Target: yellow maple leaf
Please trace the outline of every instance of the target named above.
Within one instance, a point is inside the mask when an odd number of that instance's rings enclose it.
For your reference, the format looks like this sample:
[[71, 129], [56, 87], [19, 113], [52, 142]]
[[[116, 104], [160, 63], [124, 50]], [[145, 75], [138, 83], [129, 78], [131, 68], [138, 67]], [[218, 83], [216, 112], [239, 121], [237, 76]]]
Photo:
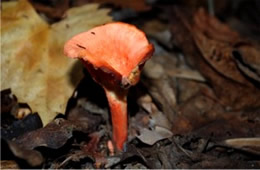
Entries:
[[34, 112], [39, 113], [44, 125], [45, 125], [59, 113], [64, 113], [66, 108], [67, 102], [78, 83], [83, 77], [82, 69], [75, 67], [78, 61], [67, 58], [63, 53], [63, 46], [65, 42], [73, 36], [81, 32], [86, 31], [96, 26], [106, 23], [111, 22], [112, 18], [108, 15], [109, 9], [98, 9], [99, 4], [91, 4], [80, 7], [70, 9], [67, 13], [67, 17], [60, 22], [50, 25], [43, 20], [35, 11], [31, 4], [26, 0], [6, 2], [2, 3], [1, 30], [1, 90], [11, 88], [12, 92], [18, 97], [19, 102], [28, 103]]

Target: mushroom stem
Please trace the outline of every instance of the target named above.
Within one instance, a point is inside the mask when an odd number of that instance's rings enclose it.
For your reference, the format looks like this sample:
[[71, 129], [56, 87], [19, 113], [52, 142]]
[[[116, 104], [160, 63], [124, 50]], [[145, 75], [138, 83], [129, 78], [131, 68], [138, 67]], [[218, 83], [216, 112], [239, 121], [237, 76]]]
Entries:
[[119, 93], [105, 89], [106, 94], [108, 101], [110, 109], [112, 122], [113, 132], [113, 140], [115, 143], [118, 150], [122, 150], [124, 144], [127, 139], [127, 133], [128, 135], [127, 128], [128, 130], [127, 119], [127, 91], [124, 90]]

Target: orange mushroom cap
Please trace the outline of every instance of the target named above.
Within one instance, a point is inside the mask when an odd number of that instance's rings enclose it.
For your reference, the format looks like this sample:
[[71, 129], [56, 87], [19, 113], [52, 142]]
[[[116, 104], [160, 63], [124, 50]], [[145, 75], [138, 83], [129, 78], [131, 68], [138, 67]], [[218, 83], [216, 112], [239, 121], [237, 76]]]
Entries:
[[81, 33], [75, 36], [66, 43], [64, 47], [64, 54], [72, 58], [77, 58], [81, 59], [96, 82], [98, 82], [105, 90], [109, 105], [112, 117], [113, 131], [113, 139], [118, 149], [121, 150], [127, 138], [127, 101], [126, 103], [127, 89], [132, 85], [134, 85], [138, 82], [143, 64], [150, 58], [154, 50], [153, 45], [149, 43], [144, 33], [132, 25], [120, 22], [115, 22], [113, 23], [109, 23], [92, 29], [86, 32]]
[[[118, 75], [124, 81], [129, 81], [130, 84], [133, 85], [139, 80], [133, 81], [134, 76], [130, 74], [136, 74], [136, 66], [142, 65], [146, 60], [150, 58], [154, 50], [153, 45], [149, 43], [144, 33], [132, 25], [120, 22], [113, 22], [115, 23], [110, 23], [100, 26], [94, 28], [86, 32], [81, 33], [75, 36], [66, 43], [64, 49], [64, 54], [72, 58], [80, 58], [94, 66], [94, 68], [99, 68], [103, 69], [103, 71], [112, 73]], [[126, 82], [122, 82], [123, 84]]]

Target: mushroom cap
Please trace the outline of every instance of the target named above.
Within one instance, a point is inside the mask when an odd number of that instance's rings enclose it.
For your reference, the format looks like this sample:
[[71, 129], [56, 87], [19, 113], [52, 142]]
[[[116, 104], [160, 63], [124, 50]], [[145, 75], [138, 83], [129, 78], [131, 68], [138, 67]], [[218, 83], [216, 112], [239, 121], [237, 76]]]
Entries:
[[65, 44], [64, 48], [64, 52], [68, 57], [75, 58], [79, 58], [92, 65], [96, 69], [103, 69], [103, 71], [112, 73], [121, 76], [121, 78], [129, 78], [133, 77], [133, 72], [136, 72], [136, 67], [143, 64], [146, 60], [150, 58], [154, 50], [153, 45], [149, 43], [144, 33], [132, 25], [120, 22], [114, 22], [110, 23], [96, 27], [86, 32], [81, 33], [77, 35], [72, 38]]

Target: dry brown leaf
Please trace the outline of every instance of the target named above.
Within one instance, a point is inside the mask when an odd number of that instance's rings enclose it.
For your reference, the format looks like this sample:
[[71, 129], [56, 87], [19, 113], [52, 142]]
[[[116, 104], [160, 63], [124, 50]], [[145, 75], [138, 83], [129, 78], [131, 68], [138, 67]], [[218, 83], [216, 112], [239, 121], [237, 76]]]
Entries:
[[211, 16], [208, 16], [204, 10], [200, 9], [194, 17], [195, 23], [193, 29], [193, 36], [196, 43], [203, 56], [211, 66], [215, 69], [220, 73], [228, 78], [238, 82], [242, 84], [251, 85], [241, 73], [237, 67], [235, 61], [232, 56], [233, 48], [231, 44], [237, 42], [239, 38], [237, 34], [230, 29], [225, 25], [221, 23], [215, 18]]
[[171, 137], [173, 135], [171, 131], [172, 125], [166, 115], [159, 111], [156, 105], [153, 103], [152, 98], [150, 95], [146, 94], [138, 99], [138, 104], [149, 113], [149, 115], [143, 114], [137, 114], [135, 118], [133, 118], [131, 123], [132, 129], [134, 129], [140, 133], [133, 133], [134, 135], [144, 143], [149, 144], [147, 145], [152, 145], [158, 141], [167, 138]]
[[238, 47], [237, 51], [233, 51], [234, 56], [236, 60], [237, 65], [242, 72], [249, 77], [259, 82], [260, 82], [260, 46], [249, 44], [245, 44], [243, 45]]
[[[211, 85], [217, 97], [218, 102], [224, 105], [229, 109], [237, 110], [242, 109], [259, 107], [260, 103], [259, 98], [260, 96], [259, 89], [254, 86], [252, 82], [242, 76], [244, 76], [237, 67], [235, 61], [232, 61], [232, 53], [236, 44], [245, 41], [224, 24], [223, 24], [214, 17], [210, 16], [201, 10], [195, 14], [195, 27], [191, 20], [191, 16], [187, 10], [174, 8], [172, 19], [173, 23], [171, 30], [172, 30], [174, 43], [181, 47], [188, 62], [190, 64], [197, 68]], [[226, 50], [220, 47], [218, 43], [226, 44], [224, 47], [232, 49], [233, 50]], [[217, 50], [218, 48], [218, 53], [214, 54], [213, 50], [211, 45], [214, 45]], [[217, 59], [218, 57], [222, 57], [226, 62], [221, 61], [221, 65]], [[208, 41], [210, 40], [215, 40], [214, 44]], [[212, 59], [208, 58], [213, 54], [215, 55]], [[196, 17], [201, 17], [203, 18], [197, 19]], [[199, 23], [196, 19], [200, 21]]]
[[228, 145], [226, 146], [230, 147], [240, 150], [244, 151], [258, 155], [260, 155], [260, 138], [258, 137], [254, 137], [250, 138], [236, 138], [228, 139], [223, 141], [224, 145]]
[[[193, 38], [202, 55], [210, 65], [212, 67], [201, 66], [201, 69], [204, 69], [203, 72], [208, 75], [211, 80], [212, 85], [217, 95], [220, 99], [223, 104], [231, 106], [234, 109], [240, 109], [248, 107], [258, 107], [260, 103], [259, 102], [259, 89], [256, 88], [251, 81], [248, 80], [241, 72], [237, 66], [235, 59], [233, 57], [233, 53], [234, 47], [238, 44], [244, 44], [248, 42], [244, 39], [240, 38], [240, 36], [226, 25], [222, 23], [214, 17], [209, 15], [201, 8], [194, 16], [193, 34]], [[227, 79], [226, 79], [218, 74], [224, 75]], [[214, 73], [212, 73], [216, 71], [219, 73]], [[214, 69], [210, 68], [213, 67]]]
[[[247, 76], [255, 80], [259, 81], [260, 69], [260, 59], [259, 61], [260, 53], [260, 49], [258, 44], [254, 43], [250, 43], [248, 39], [243, 39], [238, 33], [232, 30], [229, 26], [225, 24], [220, 22], [217, 18], [208, 15], [204, 10], [200, 9], [194, 17], [195, 24], [194, 33], [193, 35], [197, 45], [202, 52], [204, 57], [216, 70], [229, 78], [244, 84], [248, 82], [240, 71], [244, 72]], [[235, 56], [234, 49], [240, 53]]]
[[64, 113], [68, 99], [72, 94], [77, 84], [83, 75], [81, 69], [77, 64], [77, 60], [71, 60], [63, 55], [63, 46], [66, 40], [76, 34], [87, 30], [98, 25], [109, 22], [113, 19], [107, 15], [109, 11], [108, 9], [98, 9], [99, 4], [86, 5], [78, 8], [74, 8], [68, 11], [67, 18], [56, 24], [50, 25], [43, 21], [30, 4], [25, 0], [5, 2], [1, 5], [3, 9], [1, 19], [2, 19], [1, 28], [2, 37], [1, 46], [2, 50], [1, 55], [1, 89], [11, 88], [13, 92], [18, 98], [20, 102], [28, 103], [34, 112], [39, 112], [44, 124], [46, 124], [55, 117], [57, 113]]
[[175, 68], [171, 70], [167, 70], [167, 74], [173, 77], [175, 77], [183, 79], [193, 80], [201, 82], [205, 82], [206, 81], [205, 79], [198, 71], [184, 68]]
[[159, 141], [163, 139], [169, 138], [173, 135], [171, 131], [165, 128], [159, 126], [155, 126], [155, 129], [154, 130], [150, 130], [146, 128], [141, 129], [140, 131], [140, 135], [139, 135], [136, 137], [144, 143], [150, 145], [152, 145]]
[[232, 48], [227, 44], [220, 42], [215, 41], [208, 38], [200, 32], [201, 31], [195, 30], [196, 34], [194, 34], [194, 39], [196, 43], [203, 55], [203, 56], [211, 66], [215, 69], [220, 73], [228, 78], [238, 82], [239, 83], [244, 84], [248, 84], [248, 82], [245, 77], [241, 74], [236, 65], [235, 61], [232, 57]]
[[239, 147], [252, 146], [260, 147], [260, 138], [258, 137], [254, 137], [256, 138], [242, 138], [228, 139], [224, 141], [227, 145], [230, 145], [235, 147]]
[[241, 38], [238, 33], [234, 31], [227, 25], [221, 22], [214, 16], [210, 15], [202, 8], [200, 8], [195, 14], [193, 18], [197, 28], [200, 30], [211, 39], [217, 40], [218, 41], [228, 43], [231, 45], [241, 40]]
[[123, 8], [131, 8], [139, 12], [143, 11], [147, 11], [147, 10], [151, 9], [151, 7], [147, 5], [145, 0], [90, 0], [90, 2], [92, 2], [104, 4], [112, 4], [116, 6], [119, 6]]
[[74, 124], [74, 122], [60, 118], [58, 118], [47, 124], [44, 128], [40, 128], [36, 130], [26, 133], [25, 134], [20, 136], [15, 139], [15, 143], [17, 144], [24, 149], [32, 150], [37, 147], [42, 146], [54, 149], [57, 149], [64, 145], [67, 141], [69, 139], [73, 136], [73, 131], [81, 131], [85, 128], [80, 125]]

